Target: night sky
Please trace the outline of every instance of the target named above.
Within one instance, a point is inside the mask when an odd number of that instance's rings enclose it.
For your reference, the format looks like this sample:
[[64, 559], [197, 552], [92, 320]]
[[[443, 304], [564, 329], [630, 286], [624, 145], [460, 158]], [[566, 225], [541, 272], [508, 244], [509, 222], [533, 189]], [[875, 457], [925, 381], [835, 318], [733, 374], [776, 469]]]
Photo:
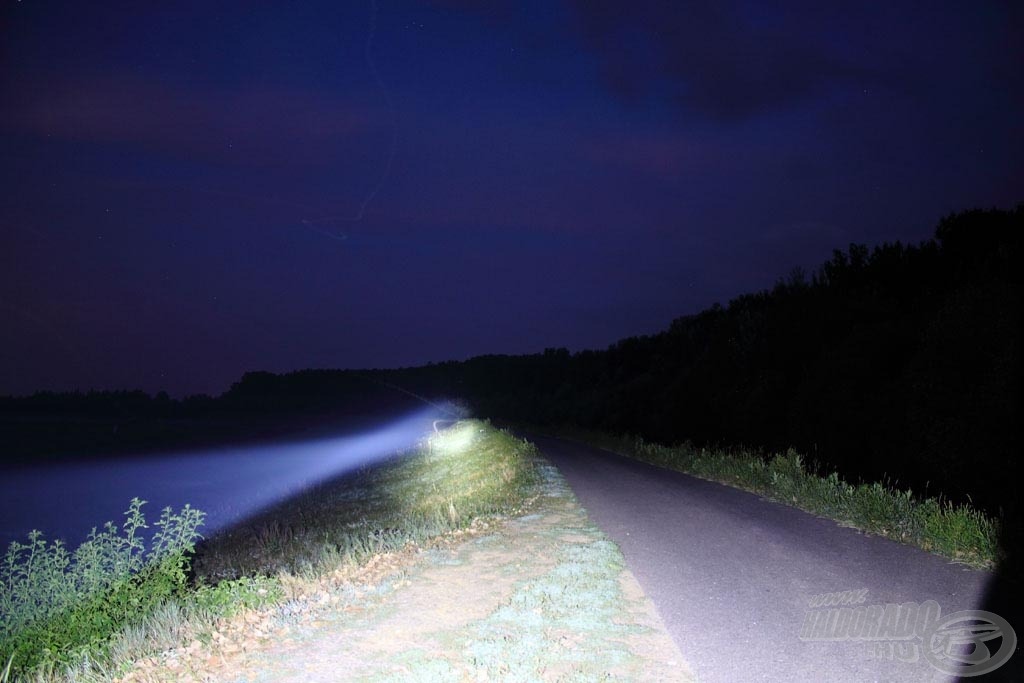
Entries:
[[773, 284], [795, 266], [814, 267], [850, 243], [927, 239], [943, 214], [977, 206], [1009, 208], [1024, 198], [1024, 14], [1018, 1], [840, 3], [535, 1], [333, 2], [2, 2], [0, 18], [0, 395], [101, 387], [220, 394], [246, 370], [284, 371], [312, 367], [394, 367], [494, 353], [529, 353], [549, 347], [602, 348], [620, 338], [659, 331], [674, 318]]

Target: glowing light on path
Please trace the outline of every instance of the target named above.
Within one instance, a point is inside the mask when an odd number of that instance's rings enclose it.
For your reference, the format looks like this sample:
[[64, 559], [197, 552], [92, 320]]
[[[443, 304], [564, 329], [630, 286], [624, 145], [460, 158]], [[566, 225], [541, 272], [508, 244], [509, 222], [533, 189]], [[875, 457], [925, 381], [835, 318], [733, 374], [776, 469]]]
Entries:
[[454, 453], [463, 451], [471, 445], [476, 434], [476, 427], [471, 424], [457, 424], [442, 430], [438, 430], [439, 425], [447, 426], [451, 421], [445, 421], [435, 420], [434, 427], [436, 434], [431, 440], [432, 445], [436, 450]]

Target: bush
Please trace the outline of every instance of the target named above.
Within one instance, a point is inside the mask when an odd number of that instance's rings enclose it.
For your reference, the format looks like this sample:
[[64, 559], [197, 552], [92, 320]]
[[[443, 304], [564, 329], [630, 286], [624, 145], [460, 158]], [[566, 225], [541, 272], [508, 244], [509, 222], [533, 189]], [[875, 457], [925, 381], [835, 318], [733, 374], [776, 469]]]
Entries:
[[140, 530], [148, 528], [142, 510], [145, 500], [132, 499], [120, 530], [109, 521], [100, 532], [94, 527], [87, 539], [71, 554], [60, 539], [48, 544], [39, 530], [30, 532], [27, 543], [11, 542], [0, 570], [0, 662], [13, 659], [12, 674], [19, 675], [40, 666], [65, 666], [84, 653], [102, 650], [111, 636], [126, 625], [146, 617], [167, 600], [182, 594], [186, 587], [190, 558], [205, 514], [187, 505], [176, 513], [169, 507], [162, 511], [148, 551]]

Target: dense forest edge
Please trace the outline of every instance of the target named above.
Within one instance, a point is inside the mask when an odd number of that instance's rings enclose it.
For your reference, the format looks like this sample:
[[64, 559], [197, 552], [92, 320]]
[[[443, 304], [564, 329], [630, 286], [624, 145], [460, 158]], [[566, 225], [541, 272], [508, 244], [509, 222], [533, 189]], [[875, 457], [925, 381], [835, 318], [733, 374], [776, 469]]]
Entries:
[[851, 481], [885, 481], [957, 502], [970, 502], [994, 514], [1014, 501], [1021, 448], [1022, 236], [1024, 232], [1024, 204], [1013, 210], [974, 210], [948, 216], [939, 223], [934, 238], [917, 245], [887, 243], [872, 248], [852, 244], [811, 274], [796, 270], [772, 288], [676, 320], [661, 334], [623, 339], [602, 352], [549, 349], [531, 356], [489, 356], [383, 373], [389, 380], [418, 391], [467, 397], [481, 414], [536, 425], [571, 425], [606, 432], [635, 435], [657, 443], [752, 448], [768, 454], [794, 448], [810, 461]]
[[[812, 272], [795, 270], [769, 288], [676, 320], [660, 334], [624, 339], [603, 350], [548, 349], [533, 355], [479, 357], [412, 368], [370, 371], [312, 370], [283, 374], [249, 372], [220, 397], [194, 396], [179, 400], [137, 392], [48, 393], [0, 399], [0, 427], [11, 454], [25, 453], [37, 443], [30, 425], [56, 419], [94, 426], [103, 449], [125, 447], [133, 427], [157, 443], [185, 439], [201, 425], [289, 423], [304, 417], [390, 406], [413, 399], [390, 390], [392, 384], [422, 395], [456, 397], [469, 401], [479, 415], [511, 422], [580, 428], [638, 436], [655, 443], [744, 448], [770, 455], [792, 447], [822, 472], [836, 472], [847, 481], [883, 482], [956, 503], [968, 503], [994, 516], [1019, 519], [1017, 496], [1021, 442], [1022, 241], [1024, 203], [1011, 210], [979, 209], [952, 214], [940, 220], [933, 238], [918, 244], [850, 245]], [[222, 429], [224, 439], [248, 427]], [[185, 427], [159, 434], [174, 421]]]

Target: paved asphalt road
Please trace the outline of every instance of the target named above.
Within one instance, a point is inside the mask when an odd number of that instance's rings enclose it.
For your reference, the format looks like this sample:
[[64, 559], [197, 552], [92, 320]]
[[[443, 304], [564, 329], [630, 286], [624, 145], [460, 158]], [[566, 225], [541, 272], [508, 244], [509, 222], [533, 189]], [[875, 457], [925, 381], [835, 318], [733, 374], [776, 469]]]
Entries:
[[[971, 570], [915, 548], [863, 533], [739, 490], [648, 465], [587, 446], [545, 437], [531, 437], [545, 456], [559, 468], [594, 521], [621, 547], [629, 566], [659, 610], [669, 630], [701, 681], [952, 681], [926, 661], [918, 637], [902, 642], [808, 642], [799, 638], [813, 595], [867, 588], [863, 606], [936, 600], [944, 617], [956, 611], [983, 608], [1001, 614], [1024, 636], [1024, 625], [985, 599], [991, 573]], [[1019, 651], [1003, 668], [971, 680], [1018, 680], [1022, 655]], [[918, 661], [910, 664], [895, 657], [901, 653]]]

